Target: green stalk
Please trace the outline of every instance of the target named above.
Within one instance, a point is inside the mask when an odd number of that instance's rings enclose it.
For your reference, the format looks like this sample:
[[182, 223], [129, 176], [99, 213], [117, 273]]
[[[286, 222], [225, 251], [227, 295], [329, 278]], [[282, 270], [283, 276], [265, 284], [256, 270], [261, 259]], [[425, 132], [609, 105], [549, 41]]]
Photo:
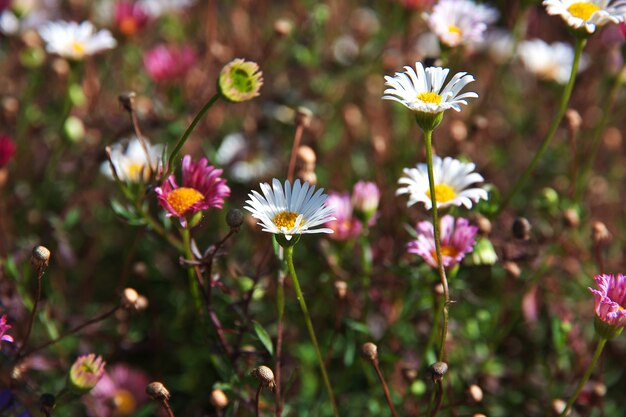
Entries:
[[604, 347], [607, 341], [607, 339], [601, 337], [599, 341], [595, 352], [591, 362], [580, 381], [574, 393], [570, 398], [565, 408], [559, 417], [564, 417], [568, 415], [569, 411], [582, 390], [584, 386], [589, 379], [600, 357]]
[[219, 93], [216, 93], [201, 109], [197, 114], [182, 136], [177, 143], [173, 150], [168, 159], [168, 163], [166, 169], [167, 173], [170, 171], [174, 160], [196, 126], [203, 117], [212, 106], [221, 96]]
[[427, 163], [428, 169], [430, 195], [432, 206], [432, 215], [436, 254], [438, 266], [438, 271], [443, 290], [443, 306], [442, 304], [443, 319], [439, 351], [438, 356], [438, 361], [444, 361], [445, 347], [445, 343], [447, 335], [448, 326], [449, 290], [442, 256], [440, 223], [438, 215], [434, 177], [432, 149], [432, 130], [424, 130], [424, 134], [426, 142]]
[[293, 262], [293, 246], [288, 246], [283, 248], [285, 249], [285, 256], [289, 273], [292, 279], [297, 298], [301, 308], [309, 335], [314, 347], [316, 355], [321, 371], [324, 383], [333, 409], [333, 413], [335, 417], [339, 417], [339, 413], [337, 407], [333, 391], [320, 350], [314, 329], [311, 320], [310, 316], [295, 270]]
[[[202, 308], [202, 304], [201, 300], [198, 286], [196, 282], [196, 277], [193, 265], [192, 267], [190, 264], [187, 268], [188, 280], [189, 286], [195, 305], [198, 310]], [[191, 243], [190, 232], [188, 228], [182, 228], [180, 231], [182, 240], [184, 256], [186, 260], [190, 261], [194, 259], [191, 249]]]
[[547, 134], [531, 162], [515, 184], [512, 189], [505, 197], [499, 206], [496, 214], [500, 213], [506, 208], [513, 198], [520, 190], [528, 180], [539, 161], [547, 149], [566, 111], [573, 88], [578, 70], [581, 55], [587, 40], [581, 37], [577, 37], [575, 45], [575, 54], [569, 80], [563, 92], [558, 110]]

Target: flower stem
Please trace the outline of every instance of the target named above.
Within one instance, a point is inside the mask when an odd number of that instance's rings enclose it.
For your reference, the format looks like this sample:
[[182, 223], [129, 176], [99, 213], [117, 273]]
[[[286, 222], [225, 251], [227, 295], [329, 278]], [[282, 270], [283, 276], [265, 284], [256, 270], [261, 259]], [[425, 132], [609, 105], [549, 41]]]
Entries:
[[586, 39], [581, 37], [577, 37], [575, 45], [575, 53], [569, 80], [563, 92], [558, 110], [548, 132], [545, 137], [540, 147], [533, 158], [531, 162], [523, 173], [519, 178], [511, 190], [505, 197], [499, 206], [496, 214], [500, 213], [506, 208], [513, 198], [520, 190], [527, 181], [534, 170], [537, 164], [547, 149], [566, 111], [573, 88], [578, 70], [580, 60], [584, 47], [586, 43]]
[[170, 172], [174, 160], [196, 126], [202, 118], [212, 106], [221, 96], [219, 93], [216, 93], [201, 109], [197, 114], [191, 123], [177, 143], [170, 155], [168, 159], [168, 163], [166, 169], [165, 167], [166, 172]]
[[393, 417], [398, 417], [394, 406], [391, 397], [390, 392], [379, 366], [378, 359], [376, 358], [371, 361], [383, 388], [384, 394], [389, 408]]
[[285, 256], [289, 273], [292, 279], [297, 298], [301, 308], [309, 335], [314, 347], [317, 359], [319, 364], [326, 389], [333, 409], [333, 413], [335, 417], [339, 417], [339, 413], [337, 407], [334, 394], [319, 347], [315, 332], [313, 327], [309, 313], [295, 270], [293, 263], [293, 246], [288, 246], [284, 248], [285, 250]]
[[284, 289], [285, 271], [281, 268], [278, 274], [277, 283], [277, 292], [276, 296], [277, 302], [277, 333], [275, 353], [276, 356], [275, 361], [275, 386], [276, 408], [276, 417], [282, 417], [281, 384], [282, 351], [283, 331], [283, 323], [285, 306]]
[[580, 381], [574, 393], [570, 398], [564, 410], [560, 415], [560, 417], [565, 417], [569, 412], [575, 401], [579, 395], [584, 386], [589, 379], [600, 357], [604, 347], [607, 341], [608, 340], [604, 338], [600, 338], [593, 357], [592, 360]]
[[439, 276], [443, 289], [443, 306], [442, 304], [443, 320], [441, 333], [440, 346], [438, 356], [438, 361], [444, 361], [445, 347], [445, 343], [447, 335], [448, 324], [449, 290], [442, 256], [440, 223], [438, 215], [434, 177], [432, 149], [432, 130], [424, 130], [424, 134], [426, 142], [427, 165], [428, 169], [429, 185], [432, 206], [431, 208], [432, 214], [435, 245]]
[[30, 337], [37, 310], [38, 304], [40, 300], [41, 296], [42, 288], [42, 278], [45, 271], [45, 267], [38, 267], [36, 273], [37, 271], [37, 287], [36, 291], [33, 305], [26, 333], [23, 339], [23, 341], [16, 355], [17, 358], [21, 358], [22, 355]]
[[[199, 311], [201, 308], [201, 301], [199, 291], [200, 290], [196, 284], [196, 275], [193, 266], [189, 265], [187, 268], [188, 279], [190, 290], [196, 307]], [[190, 232], [188, 228], [183, 228], [180, 230], [183, 246], [183, 251], [185, 259], [189, 261], [193, 261], [195, 259], [191, 250], [191, 243]]]

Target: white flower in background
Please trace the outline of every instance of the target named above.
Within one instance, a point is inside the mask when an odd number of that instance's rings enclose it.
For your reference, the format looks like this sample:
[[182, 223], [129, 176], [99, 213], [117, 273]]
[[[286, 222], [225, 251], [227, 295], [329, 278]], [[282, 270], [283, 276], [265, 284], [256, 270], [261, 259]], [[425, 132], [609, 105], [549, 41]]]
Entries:
[[9, 3], [9, 7], [0, 11], [0, 33], [7, 35], [15, 35], [31, 29], [37, 30], [42, 25], [60, 15], [60, 0], [15, 0]]
[[[131, 138], [123, 140], [111, 146], [111, 160], [121, 181], [126, 182], [139, 182], [147, 180], [150, 170], [147, 161], [146, 154], [140, 142], [136, 136]], [[150, 164], [153, 168], [157, 167], [161, 158], [163, 150], [163, 145], [150, 145], [148, 140], [144, 138], [150, 157]], [[109, 162], [107, 161], [101, 164], [101, 172], [112, 180], [114, 178]]]
[[288, 241], [295, 235], [307, 233], [333, 233], [332, 229], [316, 227], [336, 219], [332, 216], [334, 208], [326, 205], [327, 195], [323, 193], [323, 187], [317, 190], [307, 182], [301, 184], [300, 180], [296, 180], [293, 186], [287, 181], [282, 185], [278, 179], [273, 179], [272, 186], [267, 183], [260, 184], [262, 195], [256, 191], [251, 192], [244, 208], [252, 213], [253, 217], [259, 220], [258, 224], [262, 226], [264, 231], [275, 234], [283, 234]]
[[487, 31], [482, 42], [474, 45], [476, 49], [487, 54], [492, 61], [498, 64], [503, 64], [511, 60], [515, 52], [515, 41], [513, 36], [508, 30], [497, 28], [495, 28]]
[[[486, 200], [488, 196], [487, 191], [481, 188], [467, 188], [472, 184], [484, 181], [483, 177], [474, 171], [476, 165], [472, 163], [465, 163], [450, 157], [443, 159], [434, 155], [433, 160], [433, 171], [437, 208], [462, 205], [469, 209], [475, 203], [482, 199]], [[396, 195], [409, 194], [408, 207], [419, 202], [424, 203], [426, 209], [430, 210], [432, 206], [429, 184], [427, 163], [416, 164], [416, 168], [407, 168], [403, 170], [405, 177], [400, 178], [398, 182], [402, 187], [398, 188]]]
[[38, 30], [39, 34], [46, 44], [46, 49], [49, 53], [53, 53], [69, 59], [80, 60], [86, 57], [108, 49], [114, 48], [117, 44], [111, 33], [105, 29], [96, 32], [96, 29], [90, 21], [83, 21], [82, 23], [61, 21], [44, 23]]
[[432, 14], [424, 13], [424, 16], [431, 31], [435, 33], [439, 38], [441, 42], [448, 46], [452, 47], [473, 42], [480, 42], [488, 25], [496, 21], [499, 15], [497, 10], [493, 7], [482, 4], [477, 4], [473, 1], [469, 0], [441, 0], [433, 7]]
[[176, 12], [183, 9], [188, 7], [194, 4], [194, 0], [139, 0], [139, 4], [143, 9], [147, 11], [152, 18], [156, 18], [169, 13]]
[[261, 135], [254, 138], [254, 147], [241, 132], [237, 132], [226, 135], [216, 152], [215, 159], [217, 165], [227, 168], [230, 179], [243, 183], [270, 177], [278, 165], [276, 159], [270, 149], [270, 144], [268, 138]]
[[544, 0], [543, 4], [546, 8], [548, 14], [561, 16], [570, 27], [577, 29], [584, 28], [589, 33], [595, 32], [597, 26], [602, 26], [610, 22], [617, 23], [624, 22], [626, 15], [626, 2], [622, 0], [613, 1], [609, 0], [593, 0], [583, 1], [561, 0]]
[[[549, 44], [540, 39], [534, 39], [521, 42], [518, 47], [517, 53], [523, 64], [529, 72], [544, 80], [555, 81], [561, 84], [565, 84], [568, 82], [574, 59], [574, 51], [571, 45], [563, 42], [557, 42]], [[578, 71], [584, 70], [588, 65], [588, 59], [584, 54], [580, 61]]]
[[383, 99], [398, 101], [413, 111], [435, 114], [440, 113], [451, 108], [457, 111], [461, 111], [460, 104], [467, 105], [466, 98], [475, 98], [479, 95], [473, 91], [458, 95], [466, 85], [474, 80], [473, 76], [464, 72], [456, 73], [443, 89], [442, 88], [450, 70], [442, 67], [429, 67], [425, 69], [421, 63], [417, 61], [415, 70], [409, 66], [405, 66], [405, 73], [397, 73], [393, 76], [385, 76], [385, 85], [390, 86], [384, 92]]

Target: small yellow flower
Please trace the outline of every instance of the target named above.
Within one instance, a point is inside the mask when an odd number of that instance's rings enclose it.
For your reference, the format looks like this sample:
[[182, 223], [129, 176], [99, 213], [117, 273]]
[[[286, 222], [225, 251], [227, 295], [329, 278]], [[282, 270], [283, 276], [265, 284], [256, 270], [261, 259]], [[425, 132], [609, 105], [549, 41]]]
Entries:
[[255, 62], [247, 61], [238, 58], [225, 65], [221, 71], [218, 81], [218, 87], [221, 94], [225, 99], [234, 102], [241, 102], [250, 100], [260, 94], [260, 89], [263, 84], [262, 72], [259, 69], [259, 67]]

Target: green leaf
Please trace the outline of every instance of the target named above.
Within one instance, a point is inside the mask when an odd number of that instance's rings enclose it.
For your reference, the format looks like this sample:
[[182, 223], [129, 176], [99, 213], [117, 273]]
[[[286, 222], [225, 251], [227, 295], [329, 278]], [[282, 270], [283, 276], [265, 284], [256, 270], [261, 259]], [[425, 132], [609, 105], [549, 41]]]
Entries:
[[253, 321], [254, 330], [257, 336], [261, 342], [270, 354], [273, 357], [273, 345], [270, 337], [266, 330], [257, 322]]

